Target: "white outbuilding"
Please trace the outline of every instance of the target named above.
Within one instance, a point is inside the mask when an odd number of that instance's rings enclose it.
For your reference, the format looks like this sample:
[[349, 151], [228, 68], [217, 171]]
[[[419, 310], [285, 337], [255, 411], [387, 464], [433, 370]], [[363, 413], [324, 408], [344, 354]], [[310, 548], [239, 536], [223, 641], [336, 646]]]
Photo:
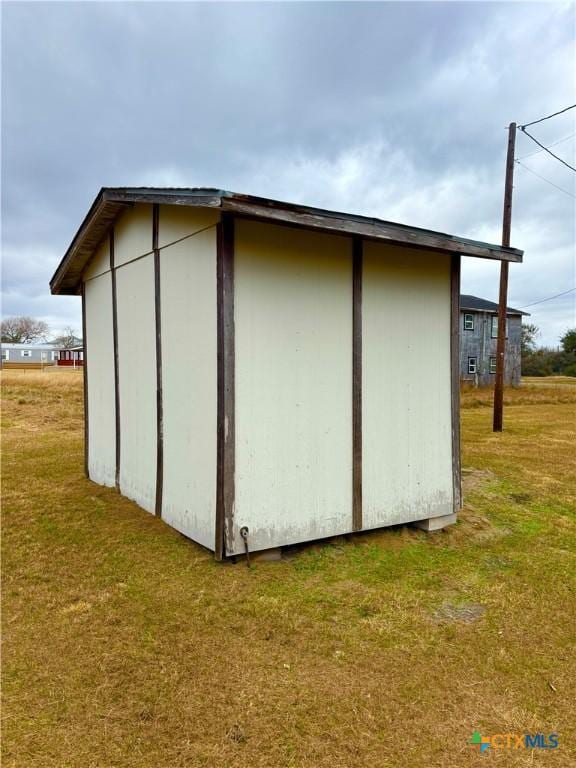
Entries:
[[100, 191], [51, 281], [52, 293], [82, 295], [85, 354], [85, 470], [91, 481], [114, 488], [221, 558], [245, 552], [245, 542], [254, 551], [404, 523], [416, 523], [429, 531], [454, 522], [461, 505], [459, 425], [459, 305], [461, 256], [521, 262], [522, 251], [379, 220], [210, 189], [105, 188]]

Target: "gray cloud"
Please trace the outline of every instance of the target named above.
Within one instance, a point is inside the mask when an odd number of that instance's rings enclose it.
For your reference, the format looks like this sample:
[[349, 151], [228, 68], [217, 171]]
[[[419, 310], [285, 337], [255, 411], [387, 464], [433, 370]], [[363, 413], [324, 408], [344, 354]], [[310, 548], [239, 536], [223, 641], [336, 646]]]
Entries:
[[[57, 328], [69, 323], [79, 327], [78, 300], [49, 297], [47, 282], [99, 187], [105, 185], [206, 185], [357, 212], [496, 241], [500, 238], [505, 132], [509, 120], [529, 121], [574, 101], [573, 5], [522, 3], [18, 3], [3, 6], [3, 313], [36, 313]], [[526, 264], [512, 268], [510, 298], [520, 305], [574, 286], [574, 200], [517, 166], [512, 243], [526, 250]], [[534, 320], [543, 328], [543, 341], [554, 343], [563, 328], [575, 322], [573, 297], [534, 307]], [[464, 290], [493, 299], [497, 291], [497, 266], [468, 259], [464, 272]], [[574, 174], [541, 153], [526, 160], [527, 166], [574, 194]], [[574, 132], [574, 112], [534, 127], [542, 139], [550, 142]], [[520, 135], [517, 155], [527, 154], [537, 148]], [[574, 157], [574, 139], [557, 147], [565, 157]]]

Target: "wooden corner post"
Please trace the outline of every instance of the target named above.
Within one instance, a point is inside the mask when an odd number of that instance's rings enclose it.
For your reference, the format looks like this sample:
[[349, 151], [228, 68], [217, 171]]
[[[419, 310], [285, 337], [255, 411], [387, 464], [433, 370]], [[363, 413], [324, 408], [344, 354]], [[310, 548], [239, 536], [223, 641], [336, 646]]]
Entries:
[[[493, 432], [501, 432], [503, 428], [503, 405], [505, 362], [506, 330], [506, 317], [509, 267], [508, 261], [501, 260], [499, 296], [497, 349], [496, 360], [496, 374], [494, 395]], [[515, 141], [516, 133], [516, 123], [511, 123], [509, 128], [505, 184], [502, 238], [502, 247], [510, 247], [514, 162]]]
[[218, 380], [217, 403], [217, 477], [215, 558], [220, 561], [229, 553], [233, 551], [233, 524], [235, 493], [235, 335], [234, 310], [234, 219], [231, 213], [222, 212], [220, 221], [217, 227], [217, 374]]
[[83, 393], [84, 415], [84, 475], [89, 479], [89, 412], [88, 389], [88, 367], [87, 344], [87, 335], [86, 331], [87, 323], [86, 316], [87, 312], [86, 307], [86, 283], [82, 282], [81, 292], [82, 310], [83, 357], [84, 355], [83, 376]]
[[452, 464], [453, 484], [453, 509], [455, 513], [459, 512], [462, 506], [461, 475], [460, 416], [460, 291], [461, 259], [460, 255], [452, 254], [451, 259], [451, 273], [450, 284], [451, 302], [450, 323], [451, 389]]
[[113, 340], [114, 372], [115, 427], [115, 486], [118, 491], [120, 490], [121, 435], [120, 404], [119, 361], [118, 330], [117, 291], [116, 274], [114, 232], [113, 227], [109, 234], [109, 249], [111, 280], [112, 300], [112, 318]]
[[352, 337], [352, 402], [353, 456], [353, 531], [362, 531], [363, 523], [362, 498], [362, 284], [363, 262], [363, 240], [358, 236], [353, 238], [352, 246], [353, 252], [352, 268], [353, 282], [352, 298], [353, 302]]
[[155, 203], [152, 209], [152, 239], [154, 263], [155, 326], [156, 372], [156, 397], [157, 437], [156, 484], [155, 513], [157, 517], [162, 517], [163, 481], [164, 454], [163, 449], [163, 432], [162, 349], [161, 322], [161, 287], [159, 237], [159, 217], [160, 211], [159, 204]]

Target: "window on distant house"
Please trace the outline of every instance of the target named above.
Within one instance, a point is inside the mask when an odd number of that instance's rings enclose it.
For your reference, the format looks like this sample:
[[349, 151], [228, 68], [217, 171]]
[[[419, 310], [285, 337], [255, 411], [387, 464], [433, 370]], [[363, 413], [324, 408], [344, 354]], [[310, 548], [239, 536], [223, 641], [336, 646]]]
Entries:
[[469, 357], [468, 360], [468, 373], [471, 374], [476, 374], [477, 372], [477, 357]]
[[2, 350], [2, 360], [9, 360], [9, 350]]
[[471, 314], [464, 314], [464, 330], [474, 331], [474, 316]]
[[489, 373], [491, 374], [495, 374], [496, 372], [496, 362], [497, 358], [491, 356], [489, 359]]
[[32, 355], [32, 354], [31, 350], [22, 350], [21, 353], [21, 357], [31, 357]]
[[[491, 321], [491, 338], [497, 338], [498, 334], [498, 315], [493, 315]], [[506, 323], [506, 338], [508, 338], [508, 320]]]
[[58, 359], [58, 351], [52, 351], [52, 361], [57, 361]]

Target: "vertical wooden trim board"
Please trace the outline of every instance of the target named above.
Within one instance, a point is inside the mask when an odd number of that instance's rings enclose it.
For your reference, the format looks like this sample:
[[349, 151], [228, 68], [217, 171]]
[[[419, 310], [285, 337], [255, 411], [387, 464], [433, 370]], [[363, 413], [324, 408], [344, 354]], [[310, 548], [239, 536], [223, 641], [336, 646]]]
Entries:
[[451, 340], [450, 344], [451, 364], [451, 410], [452, 432], [452, 460], [453, 482], [453, 500], [454, 512], [458, 512], [462, 505], [461, 477], [460, 430], [460, 346], [459, 342], [460, 324], [460, 282], [461, 260], [460, 255], [452, 255], [451, 260]]
[[353, 491], [353, 530], [358, 531], [362, 530], [363, 521], [362, 516], [362, 282], [363, 260], [363, 240], [359, 237], [354, 237], [352, 242], [353, 256], [353, 263], [352, 268], [353, 280], [352, 363], [352, 401], [353, 457], [352, 473]]
[[155, 308], [155, 337], [156, 359], [156, 403], [157, 448], [155, 514], [158, 518], [162, 516], [163, 476], [163, 409], [162, 386], [162, 353], [161, 330], [161, 306], [160, 283], [160, 251], [158, 245], [159, 221], [159, 204], [154, 204], [152, 210], [153, 221], [152, 226], [152, 244], [154, 256], [154, 286]]
[[83, 370], [83, 390], [84, 412], [84, 474], [89, 479], [89, 418], [88, 395], [88, 365], [86, 324], [86, 305], [85, 284], [82, 283], [81, 295], [82, 305], [82, 326], [83, 348], [84, 361]]
[[221, 220], [217, 227], [217, 341], [218, 388], [217, 409], [217, 492], [215, 558], [220, 560], [234, 550], [233, 535], [233, 524], [235, 489], [235, 360], [234, 333], [234, 220], [232, 214], [222, 213]]
[[114, 371], [114, 389], [115, 411], [115, 486], [118, 491], [120, 486], [121, 436], [120, 413], [119, 363], [118, 332], [117, 299], [116, 274], [114, 256], [114, 229], [111, 229], [109, 236], [109, 248], [111, 279], [112, 293], [112, 319], [113, 341]]
[[223, 249], [222, 238], [222, 222], [220, 221], [216, 226], [217, 248], [217, 288], [216, 292], [217, 310], [217, 454], [216, 477], [216, 510], [215, 533], [215, 560], [222, 560], [224, 556], [224, 514], [222, 473], [223, 467], [223, 422], [224, 406], [223, 343], [222, 282], [222, 253]]

